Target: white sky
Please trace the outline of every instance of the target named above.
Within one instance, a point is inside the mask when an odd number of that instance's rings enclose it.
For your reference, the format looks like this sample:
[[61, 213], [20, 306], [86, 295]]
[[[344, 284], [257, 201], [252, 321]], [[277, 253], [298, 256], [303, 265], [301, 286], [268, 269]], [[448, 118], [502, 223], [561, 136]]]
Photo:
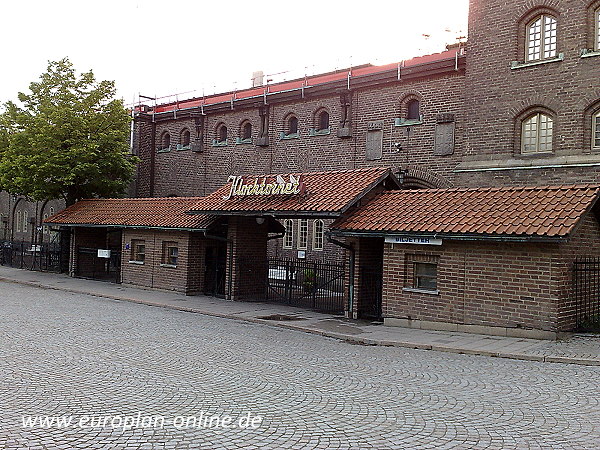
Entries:
[[446, 45], [467, 34], [468, 0], [306, 0], [302, 2], [267, 0], [170, 0], [3, 0], [0, 12], [0, 36], [2, 44], [2, 69], [0, 75], [0, 103], [14, 99], [44, 72], [48, 61], [69, 57], [78, 71], [93, 70], [98, 79], [115, 80], [119, 94], [130, 104], [138, 93], [150, 96], [163, 96], [190, 91], [179, 98], [225, 91], [249, 87], [252, 71], [261, 70], [275, 81], [366, 63], [381, 64], [397, 62], [414, 56], [442, 51]]

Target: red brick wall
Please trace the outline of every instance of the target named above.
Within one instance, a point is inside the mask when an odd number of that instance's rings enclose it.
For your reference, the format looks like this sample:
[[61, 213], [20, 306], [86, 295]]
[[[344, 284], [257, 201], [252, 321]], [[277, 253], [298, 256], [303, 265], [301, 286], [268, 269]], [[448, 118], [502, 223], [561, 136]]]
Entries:
[[[494, 167], [503, 161], [522, 159], [520, 165], [540, 166], [558, 164], [552, 158], [564, 156], [592, 156], [590, 136], [590, 111], [600, 108], [600, 85], [598, 81], [599, 57], [581, 58], [579, 50], [590, 47], [589, 0], [517, 0], [509, 2], [502, 0], [471, 0], [467, 52], [465, 116], [469, 118], [463, 152], [468, 159], [489, 160], [488, 165]], [[458, 175], [457, 184], [471, 186], [513, 184], [548, 184], [598, 182], [600, 175], [598, 163], [600, 159], [596, 154], [595, 167], [562, 167], [494, 172], [466, 172]], [[511, 61], [524, 61], [524, 22], [520, 19], [529, 17], [533, 11], [555, 12], [558, 22], [558, 52], [564, 53], [564, 61], [511, 70]], [[554, 112], [554, 150], [552, 155], [532, 155], [521, 157], [519, 143], [521, 113], [538, 105]]]
[[552, 263], [563, 276], [557, 280], [559, 290], [561, 299], [558, 312], [558, 319], [561, 329], [566, 330], [571, 330], [575, 325], [575, 317], [576, 307], [573, 289], [573, 263], [577, 257], [600, 257], [600, 226], [593, 213], [589, 213], [582, 221], [573, 237], [559, 247], [559, 251]]
[[[122, 261], [122, 283], [175, 291], [186, 293], [193, 292], [197, 285], [190, 286], [188, 277], [193, 276], [189, 271], [189, 265], [190, 258], [196, 262], [195, 252], [190, 256], [189, 249], [190, 233], [186, 232], [171, 231], [125, 230], [123, 234]], [[178, 262], [176, 267], [168, 267], [163, 260], [163, 241], [173, 241], [178, 243]], [[145, 241], [145, 260], [143, 264], [131, 262], [131, 243], [133, 239]], [[194, 266], [194, 271], [198, 268]]]
[[253, 217], [233, 217], [229, 218], [228, 237], [231, 243], [230, 250], [232, 252], [231, 257], [227, 259], [227, 271], [226, 286], [231, 285], [231, 296], [233, 300], [248, 299], [263, 299], [266, 287], [267, 267], [267, 246], [268, 226], [266, 221], [261, 225], [257, 224]]
[[[385, 244], [384, 254], [383, 317], [394, 318], [403, 318], [474, 325], [530, 328], [558, 332], [558, 311], [561, 293], [557, 281], [561, 276], [560, 269], [552, 263], [559, 249], [558, 244], [493, 243], [445, 241], [441, 247], [432, 247]], [[406, 264], [407, 253], [424, 262], [438, 260], [438, 294], [411, 292], [403, 288], [412, 287], [411, 266]]]
[[[252, 174], [345, 169], [374, 166], [397, 166], [416, 168], [441, 184], [451, 184], [453, 179], [452, 170], [459, 160], [464, 132], [463, 96], [464, 88], [464, 72], [453, 72], [448, 75], [405, 81], [388, 82], [351, 91], [352, 138], [337, 138], [342, 111], [339, 93], [332, 91], [302, 98], [299, 91], [297, 100], [270, 101], [269, 147], [259, 147], [254, 144], [236, 144], [236, 138], [241, 136], [240, 127], [245, 120], [252, 122], [254, 142], [258, 136], [260, 124], [259, 108], [238, 107], [220, 112], [207, 112], [204, 128], [203, 153], [175, 150], [182, 129], [189, 128], [194, 139], [195, 131], [193, 119], [185, 117], [162, 119], [157, 115], [156, 134], [157, 147], [163, 131], [169, 131], [171, 138], [171, 152], [155, 153], [155, 185], [154, 196], [178, 195], [183, 196], [208, 194], [223, 184], [231, 174]], [[455, 114], [456, 132], [456, 147], [454, 155], [434, 157], [433, 152], [436, 117], [439, 113]], [[406, 137], [406, 127], [394, 127], [394, 120], [401, 117], [402, 99], [413, 94], [421, 98], [421, 110], [424, 124], [411, 127], [410, 137]], [[366, 161], [365, 149], [368, 122], [383, 120], [383, 156], [381, 160]], [[148, 134], [151, 126], [145, 125], [138, 138], [140, 155], [143, 161], [139, 170], [139, 177], [149, 177], [151, 157]], [[331, 134], [311, 136], [309, 132], [315, 125], [315, 115], [324, 108], [330, 113]], [[299, 139], [280, 139], [280, 133], [285, 131], [286, 118], [292, 113], [299, 119]], [[228, 128], [229, 137], [227, 146], [212, 146], [218, 123], [225, 123]], [[149, 185], [140, 179], [138, 186], [138, 196], [149, 196]], [[403, 149], [397, 152], [394, 143], [400, 143]]]

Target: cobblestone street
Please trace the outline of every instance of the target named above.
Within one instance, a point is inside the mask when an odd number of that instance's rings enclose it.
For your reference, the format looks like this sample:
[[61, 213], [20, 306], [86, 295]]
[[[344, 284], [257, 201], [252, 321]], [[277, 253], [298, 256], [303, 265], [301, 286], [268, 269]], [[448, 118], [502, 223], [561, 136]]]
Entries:
[[[0, 398], [0, 447], [5, 448], [466, 448], [600, 448], [600, 368], [396, 348], [356, 345], [296, 331], [83, 295], [0, 282]], [[201, 415], [233, 418], [232, 427], [183, 426], [177, 418]], [[24, 426], [23, 416], [72, 416], [72, 425], [63, 427]], [[133, 426], [126, 429], [118, 419], [140, 416], [164, 417], [164, 426]], [[102, 426], [78, 426], [83, 416], [113, 418]], [[240, 426], [240, 419], [246, 418], [260, 416], [260, 424], [255, 428]]]

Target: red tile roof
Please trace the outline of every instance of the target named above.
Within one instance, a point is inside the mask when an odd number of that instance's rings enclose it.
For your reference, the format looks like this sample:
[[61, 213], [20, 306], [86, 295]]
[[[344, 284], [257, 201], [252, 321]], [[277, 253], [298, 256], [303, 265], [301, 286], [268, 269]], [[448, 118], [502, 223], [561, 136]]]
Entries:
[[338, 219], [331, 228], [343, 232], [414, 233], [452, 235], [474, 235], [528, 237], [565, 237], [572, 232], [580, 219], [595, 203], [600, 192], [600, 185], [573, 185], [567, 186], [481, 188], [469, 189], [437, 189], [394, 191], [383, 192], [367, 204], [346, 217]]
[[46, 223], [61, 225], [87, 225], [148, 228], [193, 229], [205, 230], [213, 223], [215, 218], [207, 215], [190, 215], [185, 213], [199, 201], [200, 197], [177, 197], [175, 198], [138, 198], [116, 199], [96, 199], [82, 200], [45, 220]]
[[455, 49], [444, 51], [444, 52], [412, 58], [401, 63], [395, 63], [379, 66], [374, 66], [370, 64], [352, 69], [340, 71], [333, 73], [316, 75], [305, 79], [296, 80], [292, 80], [267, 86], [263, 86], [234, 92], [224, 93], [214, 95], [203, 98], [198, 98], [160, 105], [153, 108], [153, 112], [160, 113], [176, 110], [210, 105], [261, 96], [267, 91], [267, 93], [283, 92], [304, 87], [315, 86], [347, 79], [349, 71], [352, 78], [358, 78], [364, 76], [385, 72], [393, 70], [397, 70], [400, 65], [405, 68], [456, 58], [457, 54], [460, 55], [462, 51]]
[[228, 199], [224, 199], [230, 192], [232, 183], [230, 182], [210, 195], [200, 199], [192, 209], [195, 213], [232, 215], [237, 214], [269, 214], [281, 216], [291, 215], [338, 216], [364, 195], [376, 186], [389, 178], [395, 180], [392, 176], [389, 168], [370, 168], [366, 169], [273, 175], [246, 176], [244, 184], [253, 183], [256, 179], [260, 184], [265, 177], [267, 184], [275, 182], [278, 175], [288, 182], [291, 176], [301, 179], [306, 192], [298, 194], [257, 195], [237, 196]]

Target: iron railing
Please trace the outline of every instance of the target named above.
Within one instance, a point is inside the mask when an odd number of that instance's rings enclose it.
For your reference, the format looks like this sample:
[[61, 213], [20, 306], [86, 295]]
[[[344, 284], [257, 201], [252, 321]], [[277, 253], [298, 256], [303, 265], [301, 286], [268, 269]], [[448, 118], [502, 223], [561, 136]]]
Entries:
[[574, 295], [576, 315], [576, 329], [583, 331], [600, 331], [600, 257], [583, 257], [575, 260], [573, 270]]
[[63, 265], [64, 252], [61, 252], [61, 248], [60, 243], [56, 242], [44, 243], [34, 243], [23, 241], [0, 241], [0, 265], [23, 269], [42, 271], [60, 272]]

